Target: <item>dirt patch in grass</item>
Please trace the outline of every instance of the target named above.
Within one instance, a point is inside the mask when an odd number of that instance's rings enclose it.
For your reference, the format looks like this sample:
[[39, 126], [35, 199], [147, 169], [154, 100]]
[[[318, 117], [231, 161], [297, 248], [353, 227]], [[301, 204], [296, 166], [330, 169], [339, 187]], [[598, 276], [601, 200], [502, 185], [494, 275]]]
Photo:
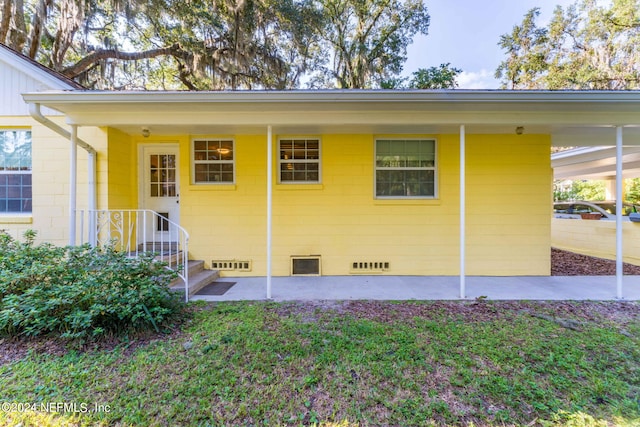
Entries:
[[81, 343], [53, 337], [16, 337], [0, 339], [0, 365], [12, 362], [23, 358], [30, 353], [62, 356], [71, 351], [78, 351], [84, 353], [89, 353], [101, 351], [112, 351], [117, 348], [121, 348], [126, 355], [133, 353], [137, 348], [146, 346], [154, 342], [180, 337], [182, 333], [179, 327], [175, 326], [171, 329], [160, 333], [153, 331], [137, 331], [126, 336], [110, 336], [91, 343]]
[[281, 317], [299, 316], [304, 323], [316, 321], [323, 315], [338, 316], [350, 315], [356, 318], [385, 323], [401, 322], [410, 325], [413, 319], [434, 320], [450, 319], [471, 323], [510, 319], [522, 313], [539, 313], [560, 318], [568, 318], [583, 322], [599, 324], [612, 324], [623, 326], [640, 316], [640, 302], [622, 302], [562, 301], [474, 301], [470, 302], [458, 301], [398, 302], [357, 300], [336, 302], [318, 301], [303, 301], [279, 304], [273, 308]]
[[[589, 276], [612, 275], [616, 275], [616, 262], [612, 260], [588, 256], [584, 255], [552, 248], [551, 253], [551, 275], [556, 276]], [[624, 263], [623, 268], [624, 274], [629, 275], [640, 275], [640, 267], [632, 264]]]
[[46, 336], [42, 337], [0, 337], [0, 365], [11, 363], [26, 357], [29, 353], [62, 356], [71, 351], [86, 353], [105, 351], [110, 352], [117, 348], [121, 349], [125, 355], [130, 355], [138, 348], [147, 346], [152, 343], [160, 341], [180, 338], [184, 333], [184, 327], [191, 323], [193, 316], [196, 312], [208, 309], [207, 305], [190, 305], [186, 309], [182, 317], [169, 324], [163, 326], [160, 332], [153, 330], [135, 330], [119, 335], [108, 335], [93, 341], [84, 342]]

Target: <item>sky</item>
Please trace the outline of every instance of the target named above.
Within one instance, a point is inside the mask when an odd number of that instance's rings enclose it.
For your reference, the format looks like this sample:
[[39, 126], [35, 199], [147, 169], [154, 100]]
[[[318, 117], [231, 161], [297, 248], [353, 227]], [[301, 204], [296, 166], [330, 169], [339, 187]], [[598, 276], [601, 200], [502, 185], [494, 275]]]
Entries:
[[452, 67], [464, 70], [457, 79], [459, 89], [499, 89], [500, 82], [493, 77], [498, 66], [505, 57], [504, 51], [498, 46], [500, 35], [511, 32], [515, 25], [519, 25], [527, 11], [534, 7], [539, 7], [541, 12], [537, 22], [540, 26], [549, 23], [556, 5], [567, 6], [576, 0], [425, 0], [431, 18], [428, 36], [414, 37], [414, 42], [408, 49], [408, 59], [404, 67], [403, 75], [408, 76], [420, 68], [427, 68], [449, 62]]

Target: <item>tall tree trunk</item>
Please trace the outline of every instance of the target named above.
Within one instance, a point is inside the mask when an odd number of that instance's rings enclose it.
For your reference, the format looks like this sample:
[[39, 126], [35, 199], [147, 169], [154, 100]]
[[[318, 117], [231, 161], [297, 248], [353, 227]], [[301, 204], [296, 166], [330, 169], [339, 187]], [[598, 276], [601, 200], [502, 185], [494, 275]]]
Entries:
[[43, 27], [47, 20], [47, 16], [48, 8], [51, 4], [51, 0], [39, 0], [32, 17], [31, 29], [29, 37], [29, 42], [30, 42], [28, 55], [34, 60], [40, 48], [40, 46], [42, 31]]
[[53, 68], [59, 70], [63, 67], [64, 59], [69, 48], [72, 45], [74, 36], [82, 23], [84, 16], [84, 1], [66, 0], [60, 0], [60, 16], [58, 26], [53, 45], [52, 56]]
[[1, 2], [2, 6], [2, 17], [0, 21], [0, 43], [9, 44], [7, 39], [9, 31], [12, 14], [12, 8], [13, 4], [12, 0], [5, 0]]
[[24, 5], [23, 0], [14, 0], [12, 7], [13, 20], [14, 24], [9, 33], [9, 45], [16, 50], [22, 51], [27, 40], [27, 34], [24, 13]]

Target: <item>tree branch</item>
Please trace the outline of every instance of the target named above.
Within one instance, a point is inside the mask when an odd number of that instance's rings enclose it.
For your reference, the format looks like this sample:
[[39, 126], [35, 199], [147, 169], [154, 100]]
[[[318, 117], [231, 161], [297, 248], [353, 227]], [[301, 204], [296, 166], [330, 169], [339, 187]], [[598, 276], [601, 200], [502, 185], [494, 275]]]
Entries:
[[386, 7], [388, 7], [388, 2], [384, 5], [378, 5], [379, 7], [376, 13], [372, 16], [370, 24], [365, 30], [363, 34], [361, 40], [365, 40], [369, 37], [370, 33], [374, 30], [376, 25], [378, 21], [382, 16], [385, 11]]
[[177, 43], [171, 46], [139, 52], [122, 52], [115, 49], [99, 49], [95, 50], [73, 65], [67, 67], [62, 70], [62, 74], [70, 78], [74, 78], [82, 73], [93, 65], [101, 61], [108, 59], [116, 59], [124, 61], [133, 61], [152, 58], [169, 55], [182, 56], [184, 52]]
[[178, 61], [178, 66], [179, 74], [178, 76], [180, 80], [188, 89], [188, 90], [195, 91], [197, 90], [197, 88], [189, 79], [190, 73], [185, 66], [185, 65]]
[[607, 21], [615, 26], [625, 28], [631, 29], [636, 28], [640, 28], [640, 21], [636, 23], [626, 24], [622, 23], [618, 20], [616, 20], [610, 17], [606, 17]]

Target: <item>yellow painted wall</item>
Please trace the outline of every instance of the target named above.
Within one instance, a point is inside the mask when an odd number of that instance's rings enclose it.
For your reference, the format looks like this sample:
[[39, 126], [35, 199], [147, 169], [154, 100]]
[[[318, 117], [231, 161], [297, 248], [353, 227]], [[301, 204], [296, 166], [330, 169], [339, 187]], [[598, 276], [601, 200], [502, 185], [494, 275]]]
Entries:
[[108, 175], [107, 205], [102, 208], [117, 209], [136, 209], [138, 204], [137, 197], [138, 192], [137, 175], [137, 153], [136, 146], [133, 142], [131, 136], [115, 129], [108, 128]]
[[191, 258], [204, 260], [208, 266], [212, 259], [224, 259], [253, 260], [254, 265], [251, 275], [264, 275], [266, 270], [265, 256], [266, 240], [266, 161], [265, 136], [251, 136], [241, 135], [235, 137], [236, 165], [236, 185], [192, 185], [190, 174], [190, 138], [180, 139], [180, 156], [181, 166], [180, 175], [181, 185], [180, 208], [181, 223], [191, 235], [189, 250]]
[[[420, 135], [420, 137], [435, 137], [438, 142], [438, 198], [434, 200], [375, 200], [374, 195], [374, 135], [322, 135], [322, 185], [297, 185], [275, 184], [273, 196], [273, 274], [290, 275], [290, 255], [321, 255], [323, 275], [346, 275], [353, 261], [389, 262], [391, 267], [385, 274], [398, 275], [456, 275], [459, 271], [459, 135]], [[549, 275], [551, 188], [550, 137], [536, 135], [467, 135], [467, 243], [467, 274], [475, 275]], [[235, 135], [236, 183], [232, 185], [192, 185], [190, 175], [190, 141], [181, 141], [181, 223], [191, 233], [190, 257], [209, 262], [213, 259], [252, 260], [254, 269], [246, 275], [264, 275], [266, 271], [266, 145], [264, 136]], [[274, 158], [274, 183], [277, 164]]]
[[527, 275], [550, 274], [550, 225], [552, 174], [550, 163], [550, 138], [538, 135], [472, 135], [467, 140], [467, 242], [468, 246], [467, 257], [469, 274], [488, 275]]
[[[553, 247], [587, 255], [610, 259], [616, 259], [616, 226], [615, 221], [578, 220], [553, 218], [552, 223], [551, 243]], [[623, 245], [624, 261], [640, 266], [640, 223], [623, 222]]]

